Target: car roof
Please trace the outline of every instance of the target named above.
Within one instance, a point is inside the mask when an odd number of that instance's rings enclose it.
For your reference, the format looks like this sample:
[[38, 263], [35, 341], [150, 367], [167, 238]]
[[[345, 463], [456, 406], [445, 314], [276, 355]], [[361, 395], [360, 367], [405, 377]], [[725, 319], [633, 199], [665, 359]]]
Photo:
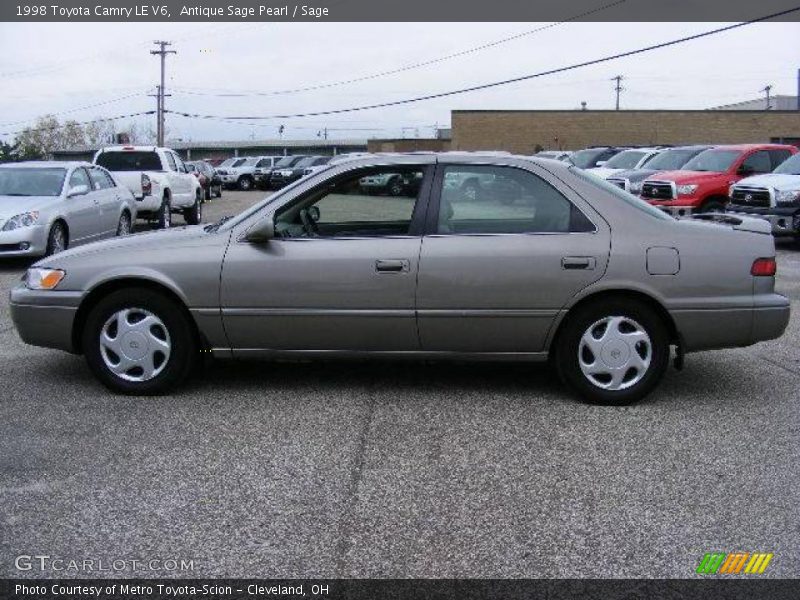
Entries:
[[755, 143], [753, 144], [739, 144], [719, 145], [713, 146], [713, 150], [729, 150], [746, 151], [756, 149], [787, 149], [793, 146], [786, 144], [777, 144], [765, 143], [761, 144]]
[[80, 167], [88, 167], [95, 166], [90, 163], [85, 161], [25, 161], [21, 162], [7, 163], [0, 165], [0, 168], [47, 168], [64, 168], [66, 169]]

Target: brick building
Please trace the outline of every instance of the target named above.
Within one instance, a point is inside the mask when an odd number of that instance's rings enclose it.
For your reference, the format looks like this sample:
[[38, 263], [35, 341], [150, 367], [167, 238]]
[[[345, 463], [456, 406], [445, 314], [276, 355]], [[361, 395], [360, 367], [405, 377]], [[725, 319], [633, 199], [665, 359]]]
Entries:
[[452, 150], [503, 150], [523, 154], [532, 154], [538, 146], [547, 149], [578, 149], [593, 145], [715, 144], [736, 143], [780, 142], [800, 145], [800, 110], [620, 110], [454, 110], [452, 114]]

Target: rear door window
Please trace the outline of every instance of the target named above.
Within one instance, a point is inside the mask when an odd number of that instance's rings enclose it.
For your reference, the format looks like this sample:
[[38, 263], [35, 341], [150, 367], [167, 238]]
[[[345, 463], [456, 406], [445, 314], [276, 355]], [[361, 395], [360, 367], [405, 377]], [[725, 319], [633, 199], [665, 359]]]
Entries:
[[746, 158], [742, 165], [744, 167], [749, 167], [753, 173], [767, 173], [772, 171], [772, 165], [769, 153], [764, 150], [755, 152]]
[[134, 171], [157, 171], [162, 170], [161, 162], [156, 152], [152, 151], [113, 151], [100, 153], [95, 163], [113, 172]]
[[791, 156], [792, 156], [791, 152], [787, 149], [777, 149], [773, 150], [768, 150], [770, 156], [772, 169], [773, 170], [779, 166]]

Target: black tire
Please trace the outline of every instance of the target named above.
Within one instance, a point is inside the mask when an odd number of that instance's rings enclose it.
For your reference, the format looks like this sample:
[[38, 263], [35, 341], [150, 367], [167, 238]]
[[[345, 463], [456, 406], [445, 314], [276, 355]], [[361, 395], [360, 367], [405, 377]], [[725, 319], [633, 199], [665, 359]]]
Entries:
[[[132, 395], [153, 395], [165, 393], [183, 382], [198, 362], [199, 350], [194, 329], [188, 317], [175, 302], [159, 292], [143, 288], [126, 288], [111, 293], [92, 308], [87, 318], [82, 334], [82, 346], [88, 366], [96, 377], [109, 389], [118, 393]], [[171, 352], [160, 373], [151, 379], [143, 381], [129, 381], [114, 373], [106, 364], [100, 348], [100, 335], [107, 322], [116, 312], [127, 308], [144, 309], [157, 317], [165, 326], [171, 345]]]
[[253, 179], [247, 176], [244, 176], [238, 179], [238, 189], [242, 191], [250, 191], [253, 187]]
[[701, 212], [706, 213], [725, 212], [725, 203], [721, 201], [717, 200], [710, 200], [703, 204]]
[[222, 185], [218, 185], [217, 188], [217, 190], [215, 194], [216, 198], [221, 198], [223, 194], [223, 190]]
[[156, 221], [158, 229], [166, 229], [171, 227], [172, 216], [171, 213], [171, 206], [169, 197], [165, 195], [158, 213]]
[[133, 225], [130, 214], [125, 210], [120, 216], [116, 233], [117, 237], [131, 234], [133, 231]]
[[197, 192], [194, 204], [190, 207], [183, 210], [183, 214], [185, 222], [190, 225], [199, 225], [202, 219], [202, 203], [200, 193], [199, 191]]
[[387, 187], [387, 191], [390, 196], [395, 197], [402, 195], [404, 191], [404, 187], [402, 182], [399, 178], [395, 177], [388, 183]]
[[203, 200], [206, 201], [210, 201], [212, 198], [211, 187], [210, 185], [207, 187], [203, 188]]
[[67, 228], [63, 222], [57, 220], [51, 227], [48, 236], [45, 255], [48, 256], [61, 252], [67, 249], [69, 244]]
[[[569, 314], [556, 342], [555, 355], [556, 365], [562, 381], [585, 402], [592, 404], [621, 406], [631, 404], [640, 400], [653, 390], [667, 370], [670, 353], [669, 338], [666, 325], [655, 311], [641, 301], [626, 299], [607, 299], [591, 303]], [[582, 337], [592, 326], [605, 318], [618, 316], [631, 320], [643, 328], [650, 340], [649, 365], [640, 376], [637, 371], [629, 380], [640, 379], [628, 387], [614, 390], [604, 389], [592, 381], [583, 373], [579, 358]], [[630, 352], [638, 351], [634, 348], [628, 348]], [[595, 360], [604, 360], [599, 357], [591, 357]]]

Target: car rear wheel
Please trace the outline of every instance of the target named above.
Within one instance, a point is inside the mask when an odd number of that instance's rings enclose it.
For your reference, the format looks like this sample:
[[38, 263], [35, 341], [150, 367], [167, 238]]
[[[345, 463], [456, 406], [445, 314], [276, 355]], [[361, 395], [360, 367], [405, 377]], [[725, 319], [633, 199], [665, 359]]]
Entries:
[[116, 235], [121, 236], [129, 235], [132, 231], [132, 225], [130, 216], [127, 212], [123, 212], [119, 220]]
[[46, 257], [63, 251], [67, 249], [68, 245], [68, 238], [65, 225], [61, 221], [54, 223], [49, 232], [46, 248]]
[[88, 365], [97, 378], [108, 388], [119, 393], [137, 395], [148, 395], [166, 392], [182, 382], [189, 374], [199, 355], [192, 326], [184, 312], [169, 298], [153, 290], [129, 288], [114, 292], [101, 300], [89, 313], [82, 337], [83, 348]]
[[632, 300], [605, 300], [585, 306], [573, 315], [569, 315], [557, 342], [555, 355], [560, 376], [567, 386], [588, 403], [610, 405], [627, 405], [642, 399], [656, 386], [666, 371], [669, 358], [669, 339], [666, 327], [659, 316], [646, 304]]
[[166, 195], [162, 201], [162, 203], [157, 216], [157, 227], [160, 229], [168, 229], [171, 225], [171, 207], [169, 199]]
[[187, 224], [192, 225], [199, 225], [202, 219], [202, 204], [200, 191], [198, 191], [193, 205], [183, 211], [184, 219]]

